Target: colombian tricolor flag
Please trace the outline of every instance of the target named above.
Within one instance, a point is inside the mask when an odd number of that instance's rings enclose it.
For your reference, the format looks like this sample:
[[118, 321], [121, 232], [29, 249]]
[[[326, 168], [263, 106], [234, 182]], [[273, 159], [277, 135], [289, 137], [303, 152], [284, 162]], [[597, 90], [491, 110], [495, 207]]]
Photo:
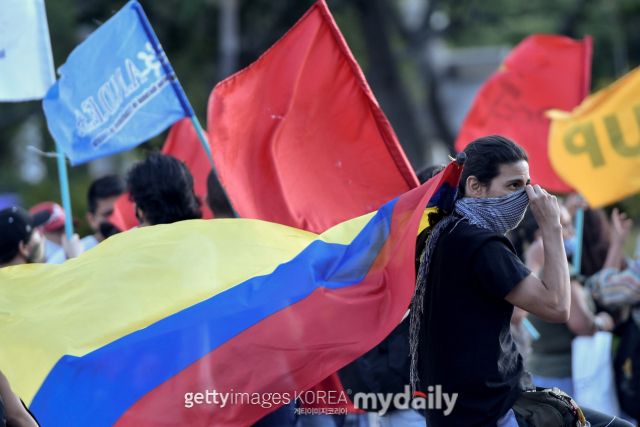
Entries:
[[184, 397], [189, 393], [291, 394], [307, 390], [376, 345], [392, 331], [408, 309], [415, 285], [415, 243], [427, 207], [451, 210], [462, 167], [453, 162], [435, 178], [382, 206], [378, 211], [337, 225], [320, 235], [264, 221], [245, 219], [217, 220], [195, 220], [131, 230], [110, 238], [95, 248], [61, 265], [34, 264], [0, 269], [0, 369], [43, 426], [87, 427], [128, 426], [248, 426], [278, 407], [247, 403], [208, 404], [204, 399], [188, 408]]

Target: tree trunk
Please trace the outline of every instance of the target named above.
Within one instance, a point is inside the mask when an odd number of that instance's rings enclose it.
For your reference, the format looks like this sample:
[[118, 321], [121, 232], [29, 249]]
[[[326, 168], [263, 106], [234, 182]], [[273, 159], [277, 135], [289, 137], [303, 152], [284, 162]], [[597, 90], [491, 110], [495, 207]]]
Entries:
[[239, 0], [219, 0], [220, 7], [219, 24], [220, 31], [219, 36], [219, 49], [220, 53], [219, 62], [219, 80], [222, 80], [236, 72], [238, 69], [240, 50], [239, 19]]
[[398, 64], [390, 49], [388, 31], [387, 20], [380, 6], [380, 0], [351, 0], [359, 12], [369, 60], [370, 68], [367, 74], [368, 81], [382, 109], [390, 121], [407, 156], [414, 168], [430, 163], [429, 152], [426, 148], [427, 141], [420, 131], [411, 102], [404, 89], [398, 71]]

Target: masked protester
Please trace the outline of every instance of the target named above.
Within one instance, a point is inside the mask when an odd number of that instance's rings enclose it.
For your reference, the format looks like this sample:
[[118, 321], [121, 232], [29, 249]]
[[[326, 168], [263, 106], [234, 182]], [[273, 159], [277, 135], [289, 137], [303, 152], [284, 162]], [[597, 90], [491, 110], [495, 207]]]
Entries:
[[20, 264], [45, 262], [45, 239], [36, 228], [46, 223], [50, 217], [50, 213], [47, 211], [40, 212], [32, 216], [25, 209], [18, 207], [11, 207], [0, 211], [0, 268]]
[[[89, 188], [87, 198], [87, 203], [88, 211], [86, 215], [86, 219], [94, 234], [86, 236], [73, 245], [78, 246], [72, 250], [66, 249], [57, 251], [47, 259], [47, 263], [52, 264], [62, 264], [67, 260], [75, 257], [93, 248], [105, 239], [118, 232], [118, 230], [108, 222], [109, 216], [113, 213], [116, 200], [127, 190], [123, 179], [116, 175], [108, 175], [94, 181]], [[62, 239], [64, 242], [64, 227], [62, 227]]]
[[[585, 419], [573, 401], [554, 388], [554, 394], [536, 390], [530, 374], [525, 369], [510, 332], [510, 322], [515, 306], [550, 322], [566, 322], [569, 316], [571, 293], [568, 265], [564, 249], [559, 205], [556, 198], [537, 186], [530, 186], [528, 157], [525, 151], [513, 141], [501, 136], [487, 136], [471, 142], [464, 150], [467, 158], [458, 189], [458, 198], [450, 215], [431, 214], [429, 228], [418, 237], [416, 253], [418, 257], [416, 288], [411, 308], [410, 343], [412, 360], [411, 379], [413, 389], [424, 396], [426, 423], [429, 427], [448, 426], [481, 426], [572, 425]], [[520, 223], [530, 202], [533, 214], [540, 227], [545, 253], [545, 267], [539, 279], [520, 261], [505, 234]], [[627, 422], [584, 409], [584, 415], [592, 426], [631, 426]], [[561, 408], [562, 420], [558, 420], [558, 411], [546, 408]]]

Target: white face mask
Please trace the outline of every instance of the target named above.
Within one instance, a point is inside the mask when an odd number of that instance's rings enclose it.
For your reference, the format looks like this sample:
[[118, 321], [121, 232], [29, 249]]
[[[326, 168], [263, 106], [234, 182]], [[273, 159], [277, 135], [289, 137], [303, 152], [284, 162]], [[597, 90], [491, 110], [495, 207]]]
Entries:
[[36, 230], [34, 230], [29, 243], [31, 249], [27, 258], [27, 263], [41, 263], [45, 261], [45, 243], [46, 239]]

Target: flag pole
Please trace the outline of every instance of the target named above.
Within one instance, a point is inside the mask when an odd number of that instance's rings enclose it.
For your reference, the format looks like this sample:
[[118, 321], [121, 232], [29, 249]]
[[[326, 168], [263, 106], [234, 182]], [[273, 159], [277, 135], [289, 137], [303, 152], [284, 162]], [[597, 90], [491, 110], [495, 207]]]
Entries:
[[213, 160], [211, 151], [207, 139], [196, 115], [195, 114], [189, 117], [196, 131], [200, 141], [208, 157], [213, 169], [217, 177], [217, 174]]
[[581, 260], [583, 239], [584, 217], [584, 211], [582, 207], [577, 207], [575, 217], [575, 232], [576, 246], [574, 252], [572, 261], [575, 269], [576, 273], [581, 274]]
[[72, 238], [73, 234], [72, 212], [71, 207], [69, 186], [66, 163], [65, 155], [60, 146], [56, 142], [59, 177], [61, 190], [62, 202], [65, 213], [65, 232], [68, 241]]
[[[208, 141], [195, 113], [190, 104], [168, 59], [168, 58], [154, 32], [149, 21], [140, 4], [135, 0], [132, 5], [138, 15], [143, 28], [153, 48], [156, 55], [169, 79], [186, 116], [189, 117], [198, 136], [199, 140], [207, 155], [212, 167], [212, 171], [220, 182], [219, 177], [217, 173]], [[239, 217], [233, 206], [229, 197], [223, 186], [221, 185], [224, 194], [236, 217]]]
[[[68, 241], [72, 238], [74, 230], [73, 231], [72, 213], [67, 169], [65, 155], [59, 144], [55, 142], [57, 154], [57, 164], [58, 168], [62, 203], [65, 214], [65, 233]], [[50, 75], [51, 85], [53, 85], [56, 81], [55, 67], [50, 42], [50, 37], [46, 37], [49, 44], [47, 51], [48, 61], [50, 65]], [[39, 12], [42, 13], [42, 21], [48, 35], [49, 33], [48, 23], [44, 7], [44, 3], [41, 3], [42, 7]]]

